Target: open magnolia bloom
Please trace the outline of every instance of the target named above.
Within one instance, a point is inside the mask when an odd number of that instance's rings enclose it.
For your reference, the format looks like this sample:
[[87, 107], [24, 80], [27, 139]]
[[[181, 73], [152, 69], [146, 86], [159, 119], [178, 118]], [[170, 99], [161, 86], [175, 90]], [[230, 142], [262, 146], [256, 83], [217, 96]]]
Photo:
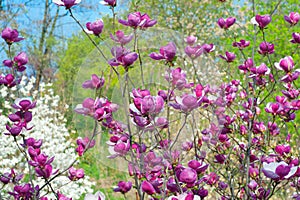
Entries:
[[268, 163], [264, 162], [262, 171], [265, 175], [267, 177], [277, 181], [291, 178], [297, 171], [298, 167], [296, 166], [290, 166], [286, 163], [283, 161], [279, 162], [274, 162]]

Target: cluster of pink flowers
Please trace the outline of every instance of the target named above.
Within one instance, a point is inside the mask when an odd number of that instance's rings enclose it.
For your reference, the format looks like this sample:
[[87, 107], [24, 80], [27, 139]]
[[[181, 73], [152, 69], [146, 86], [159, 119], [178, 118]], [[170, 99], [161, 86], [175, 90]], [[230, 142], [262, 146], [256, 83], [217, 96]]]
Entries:
[[[151, 19], [146, 13], [134, 12], [128, 15], [126, 20], [118, 19], [119, 24], [132, 28], [133, 33], [127, 35], [121, 30], [111, 33], [109, 38], [118, 45], [111, 48], [112, 59], [106, 59], [110, 67], [122, 66], [125, 71], [125, 85], [120, 84], [127, 121], [125, 125], [114, 118], [119, 106], [102, 94], [105, 83], [105, 78], [93, 73], [90, 79], [83, 82], [82, 88], [94, 90], [96, 96], [86, 98], [74, 109], [76, 113], [89, 117], [96, 122], [92, 136], [76, 139], [78, 158], [84, 156], [86, 151], [95, 146], [95, 139], [99, 126], [109, 134], [108, 149], [110, 159], [121, 158], [127, 161], [129, 174], [134, 181], [122, 180], [113, 188], [113, 192], [121, 192], [124, 196], [134, 187], [137, 191], [136, 195], [142, 200], [148, 197], [152, 200], [166, 199], [171, 200], [197, 200], [208, 198], [214, 190], [222, 200], [233, 199], [270, 199], [281, 185], [283, 189], [287, 183], [298, 192], [292, 198], [299, 199], [300, 181], [299, 159], [294, 152], [290, 130], [283, 132], [292, 124], [297, 132], [297, 125], [293, 124], [300, 109], [299, 90], [297, 83], [300, 72], [291, 56], [286, 56], [273, 65], [270, 58], [275, 54], [275, 45], [265, 41], [266, 28], [272, 21], [271, 15], [256, 15], [251, 21], [263, 35], [257, 51], [253, 46], [252, 53], [258, 53], [258, 57], [268, 59], [268, 63], [255, 63], [256, 57], [246, 58], [244, 49], [250, 47], [250, 41], [235, 38], [231, 48], [242, 54], [243, 60], [238, 59], [238, 53], [224, 49], [225, 54], [218, 57], [225, 61], [228, 68], [238, 63], [236, 69], [240, 70], [244, 80], [232, 79], [222, 83], [218, 86], [202, 84], [198, 81], [191, 82], [183, 67], [178, 66], [179, 48], [172, 42], [160, 47], [159, 52], [153, 52], [148, 55], [155, 62], [162, 59], [167, 67], [164, 75], [166, 86], [155, 94], [150, 89], [131, 88], [128, 83], [128, 76], [139, 58], [137, 43], [137, 31], [144, 31], [155, 25], [158, 21]], [[26, 138], [26, 131], [31, 129], [32, 111], [37, 104], [31, 100], [23, 98], [17, 100], [12, 106], [16, 111], [8, 116], [10, 121], [6, 126], [8, 137], [13, 137], [21, 153], [25, 156], [29, 169], [35, 169], [28, 175], [30, 180], [22, 182], [24, 175], [15, 173], [14, 169], [0, 174], [0, 182], [4, 184], [14, 184], [14, 189], [7, 193], [16, 199], [49, 199], [41, 193], [45, 187], [49, 187], [58, 200], [73, 199], [51, 188], [51, 181], [64, 173], [70, 181], [76, 181], [85, 177], [84, 169], [74, 167], [75, 161], [66, 169], [54, 169], [53, 163], [54, 159], [42, 151], [43, 141], [35, 138]], [[0, 84], [10, 88], [16, 86], [19, 81], [16, 76], [25, 70], [28, 59], [25, 52], [21, 52], [12, 59], [3, 61], [3, 65], [11, 69], [12, 73], [0, 77]], [[195, 59], [213, 52], [215, 48], [215, 44], [197, 44], [197, 37], [189, 36], [185, 38], [186, 46], [184, 52], [194, 68]], [[1, 36], [9, 46], [22, 40], [17, 31], [6, 27], [2, 32]], [[104, 24], [102, 20], [86, 23], [86, 33], [100, 37], [104, 29]], [[219, 19], [216, 24], [228, 34], [237, 20], [233, 17]], [[81, 0], [53, 0], [58, 6], [63, 6], [71, 12], [71, 8], [78, 4]], [[292, 12], [283, 18], [292, 28], [298, 24], [300, 17], [298, 13]], [[85, 195], [85, 200], [106, 199], [101, 192]], [[200, 130], [196, 117], [198, 113], [208, 120]], [[31, 176], [36, 176], [46, 181], [44, 185], [34, 185]], [[117, 2], [113, 0], [104, 0], [103, 4], [109, 6], [113, 12]], [[192, 132], [192, 136], [183, 141], [178, 138], [184, 133], [183, 129]], [[294, 31], [291, 43], [300, 44], [300, 35]], [[133, 50], [125, 46], [134, 39], [135, 43]], [[275, 86], [282, 86], [281, 95], [275, 93]], [[23, 136], [23, 144], [19, 145], [15, 139]], [[175, 116], [179, 116], [180, 122], [170, 120]], [[271, 101], [274, 94], [275, 102]], [[124, 95], [126, 89], [128, 96]]]

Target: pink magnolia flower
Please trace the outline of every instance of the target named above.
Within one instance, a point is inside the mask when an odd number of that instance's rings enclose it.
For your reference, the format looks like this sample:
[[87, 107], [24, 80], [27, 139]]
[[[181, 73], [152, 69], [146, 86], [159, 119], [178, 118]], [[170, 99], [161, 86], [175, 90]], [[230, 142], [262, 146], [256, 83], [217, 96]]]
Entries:
[[204, 180], [207, 184], [212, 186], [213, 185], [214, 185], [218, 182], [220, 178], [216, 173], [212, 172], [211, 173], [205, 176], [204, 175]]
[[129, 182], [121, 181], [120, 181], [117, 186], [115, 186], [113, 190], [115, 191], [113, 192], [120, 192], [124, 194], [130, 191], [132, 187], [132, 182], [128, 181]]
[[298, 33], [294, 32], [292, 35], [293, 39], [291, 40], [290, 41], [290, 42], [300, 44], [300, 33]]
[[95, 36], [99, 36], [102, 32], [104, 25], [102, 20], [100, 19], [98, 20], [97, 20], [94, 22], [90, 22], [86, 23], [87, 30], [86, 31], [87, 33], [97, 35]]
[[179, 175], [179, 180], [191, 186], [196, 182], [197, 178], [197, 173], [194, 169], [190, 168], [186, 168], [182, 170]]
[[135, 13], [130, 13], [127, 18], [127, 20], [118, 19], [119, 23], [123, 24], [123, 25], [132, 27], [136, 29], [137, 28], [145, 29], [153, 26], [158, 22], [155, 20], [151, 20], [149, 16], [146, 13], [142, 15], [140, 12], [133, 12]]
[[13, 60], [5, 60], [4, 59], [3, 64], [6, 66], [10, 68], [12, 67], [16, 67], [17, 71], [22, 72], [26, 69], [26, 68], [25, 64], [26, 65], [28, 61], [28, 58], [25, 52], [22, 52], [20, 53], [16, 56], [15, 56]]
[[143, 181], [141, 185], [142, 191], [150, 195], [154, 194], [156, 193], [155, 189], [152, 184], [148, 181], [144, 180], [146, 181]]
[[270, 113], [274, 115], [280, 114], [283, 110], [283, 108], [281, 104], [277, 102], [273, 103], [269, 102], [266, 106], [265, 111], [268, 113]]
[[108, 6], [115, 7], [117, 4], [117, 0], [102, 0], [104, 1], [100, 1], [100, 4]]
[[257, 25], [261, 28], [259, 29], [264, 29], [271, 21], [272, 20], [270, 16], [268, 15], [257, 15], [251, 19], [251, 23], [255, 25]]
[[254, 63], [252, 59], [250, 58], [248, 58], [242, 65], [238, 66], [239, 69], [245, 72], [250, 71], [250, 70], [254, 65]]
[[125, 69], [126, 69], [135, 62], [138, 58], [138, 54], [134, 52], [130, 52], [130, 51], [123, 47], [114, 47], [111, 49], [111, 53], [115, 57], [107, 62], [112, 66], [117, 66], [121, 65], [125, 67]]
[[[187, 83], [186, 74], [179, 66], [178, 68], [174, 69], [167, 69], [164, 77], [172, 86], [173, 87], [179, 90], [181, 90], [185, 88], [191, 88], [193, 85], [193, 83]], [[171, 94], [171, 98], [172, 96], [174, 94]]]
[[285, 58], [281, 59], [280, 59], [279, 63], [276, 63], [274, 64], [275, 66], [278, 70], [282, 70], [286, 72], [287, 73], [291, 71], [291, 69], [292, 71], [295, 65], [293, 60], [291, 56], [286, 56]]
[[167, 46], [162, 46], [160, 49], [160, 53], [157, 53], [153, 52], [149, 55], [152, 59], [156, 60], [160, 60], [165, 59], [165, 60], [170, 62], [173, 61], [174, 58], [176, 54], [176, 45], [172, 42], [171, 42], [166, 45]]
[[28, 58], [25, 52], [22, 52], [20, 53], [16, 56], [14, 58], [14, 62], [15, 62], [17, 66], [17, 70], [20, 72], [22, 72], [27, 68], [23, 65], [26, 65], [28, 61]]
[[81, 1], [82, 0], [53, 0], [51, 1], [59, 6], [65, 6], [66, 9], [69, 9], [75, 5], [79, 4]]
[[120, 30], [118, 30], [115, 35], [115, 36], [111, 34], [110, 33], [110, 38], [117, 43], [121, 44], [122, 46], [128, 44], [133, 38], [133, 34], [128, 35], [124, 35], [124, 32]]
[[109, 141], [107, 142], [106, 142], [109, 146], [108, 150], [111, 155], [107, 157], [111, 159], [120, 156], [125, 156], [130, 149], [130, 145], [129, 136], [125, 134], [117, 136], [117, 135], [111, 137]]
[[25, 184], [19, 185], [15, 185], [14, 188], [13, 192], [9, 192], [9, 194], [13, 196], [16, 199], [29, 199], [33, 198], [33, 195], [35, 190], [32, 186], [31, 184], [27, 183]]
[[92, 80], [86, 80], [82, 85], [83, 88], [98, 89], [99, 89], [103, 87], [105, 81], [103, 77], [99, 78], [96, 74], [92, 74], [91, 79]]
[[24, 39], [25, 38], [19, 37], [19, 34], [17, 30], [16, 29], [12, 29], [8, 27], [4, 29], [3, 29], [1, 33], [1, 37], [5, 40], [8, 45], [10, 45], [15, 42], [18, 42]]
[[279, 154], [281, 156], [286, 155], [290, 153], [291, 149], [290, 145], [277, 145], [275, 148], [275, 152]]
[[273, 44], [266, 42], [262, 42], [259, 46], [259, 48], [258, 53], [262, 55], [273, 54], [274, 52], [274, 44]]
[[196, 45], [198, 46], [187, 46], [184, 51], [185, 51], [186, 54], [192, 59], [194, 59], [198, 57], [203, 53], [203, 49], [201, 45]]
[[230, 27], [235, 23], [236, 19], [237, 18], [231, 17], [230, 17], [226, 19], [220, 18], [217, 22], [220, 28], [224, 29], [228, 29]]
[[197, 37], [193, 36], [189, 36], [184, 39], [184, 40], [187, 44], [191, 46], [195, 43], [197, 42]]
[[300, 18], [300, 14], [296, 12], [290, 12], [288, 16], [284, 16], [285, 21], [286, 21], [292, 26], [294, 26], [299, 22]]
[[212, 44], [206, 44], [202, 45], [202, 48], [205, 53], [209, 53], [215, 50], [215, 46]]
[[8, 74], [5, 76], [0, 75], [0, 85], [2, 85], [2, 84], [10, 88], [11, 88], [20, 83], [21, 79], [15, 79], [15, 78], [12, 74]]
[[283, 161], [279, 162], [273, 162], [269, 163], [263, 162], [263, 166], [262, 171], [266, 177], [270, 178], [277, 181], [291, 178], [297, 171], [298, 167], [296, 166], [290, 166], [286, 163]]
[[249, 184], [247, 185], [249, 189], [253, 191], [256, 190], [257, 186], [258, 186], [257, 182], [255, 180], [251, 180]]
[[170, 103], [169, 105], [173, 107], [175, 109], [177, 109], [187, 113], [200, 106], [201, 102], [202, 102], [200, 98], [199, 100], [194, 94], [184, 94], [180, 97], [178, 96], [177, 95], [175, 99], [175, 103]]
[[19, 98], [15, 100], [14, 104], [12, 104], [12, 107], [18, 110], [23, 111], [27, 111], [35, 107], [36, 105], [36, 101], [32, 102], [30, 98]]
[[80, 179], [84, 177], [84, 170], [82, 168], [78, 169], [76, 169], [72, 166], [73, 167], [69, 168], [68, 173], [69, 173], [68, 177], [71, 181], [75, 181]]
[[87, 137], [83, 138], [82, 140], [82, 138], [78, 138], [76, 141], [76, 142], [78, 146], [76, 149], [76, 152], [78, 152], [78, 155], [81, 156], [82, 156], [85, 150], [91, 148], [93, 148], [95, 145], [95, 140], [94, 140], [89, 141], [91, 140]]
[[238, 47], [239, 49], [243, 49], [249, 46], [250, 45], [250, 41], [242, 40], [238, 41], [240, 42], [235, 42], [231, 45], [234, 47]]
[[233, 53], [231, 52], [227, 52], [227, 50], [224, 56], [223, 55], [219, 55], [220, 57], [221, 58], [228, 62], [229, 64], [229, 62], [233, 62], [236, 57], [237, 56]]

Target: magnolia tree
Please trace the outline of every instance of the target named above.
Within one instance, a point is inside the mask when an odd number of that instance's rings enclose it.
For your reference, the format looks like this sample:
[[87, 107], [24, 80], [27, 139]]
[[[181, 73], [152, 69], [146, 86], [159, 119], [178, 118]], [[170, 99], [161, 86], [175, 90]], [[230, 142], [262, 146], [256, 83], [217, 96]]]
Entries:
[[[96, 136], [106, 131], [110, 138], [107, 144], [111, 159], [121, 158], [126, 162], [131, 180], [121, 180], [113, 190], [122, 193], [125, 199], [157, 199], [180, 200], [219, 198], [224, 199], [269, 199], [283, 196], [300, 200], [299, 187], [299, 178], [300, 174], [297, 144], [298, 140], [297, 112], [300, 108], [299, 91], [297, 84], [300, 71], [297, 67], [299, 60], [293, 59], [294, 52], [299, 52], [300, 34], [296, 30], [300, 15], [291, 11], [281, 18], [290, 26], [290, 39], [285, 42], [292, 43], [295, 48], [281, 60], [273, 60], [274, 51], [281, 51], [277, 47], [265, 38], [273, 32], [267, 28], [277, 7], [270, 14], [256, 13], [254, 1], [252, 25], [244, 32], [249, 40], [243, 34], [233, 38], [232, 45], [237, 50], [233, 52], [227, 51], [225, 47], [219, 47], [213, 44], [198, 44], [196, 36], [186, 36], [183, 56], [173, 41], [166, 40], [165, 45], [157, 47], [156, 51], [147, 53], [147, 58], [140, 50], [139, 36], [159, 23], [145, 13], [136, 12], [130, 13], [126, 19], [119, 19], [118, 23], [125, 29], [115, 30], [109, 37], [116, 43], [111, 49], [111, 54], [106, 54], [93, 38], [100, 37], [104, 29], [104, 23], [100, 19], [82, 26], [71, 10], [81, 0], [65, 1], [55, 0], [54, 3], [65, 8], [94, 45], [100, 56], [104, 58], [118, 80], [122, 103], [118, 105], [102, 94], [105, 83], [104, 75], [92, 74], [91, 79], [81, 83], [84, 89], [93, 90], [95, 95], [87, 98], [75, 108], [76, 112], [94, 120], [95, 124], [91, 136], [77, 140], [77, 157], [67, 159], [69, 163], [54, 166], [54, 162], [65, 162], [62, 156], [52, 157], [49, 151], [52, 147], [43, 141], [47, 139], [38, 135], [31, 137], [30, 132], [36, 128], [31, 125], [38, 105], [37, 101], [26, 98], [17, 99], [12, 105], [14, 110], [7, 109], [8, 117], [5, 131], [1, 136], [12, 143], [20, 156], [14, 161], [24, 169], [21, 174], [15, 170], [15, 166], [10, 166], [10, 172], [1, 172], [1, 181], [4, 189], [8, 185], [13, 186], [1, 195], [17, 199], [49, 199], [52, 194], [57, 199], [67, 199], [78, 198], [60, 189], [61, 185], [53, 184], [63, 176], [68, 176], [64, 184], [82, 179], [84, 175], [83, 170], [74, 167], [79, 157], [84, 156], [87, 150], [94, 147]], [[183, 65], [195, 70], [200, 67], [195, 60], [200, 57], [209, 57], [216, 62], [225, 62], [228, 67], [220, 85], [214, 83], [204, 84], [196, 74], [190, 78], [182, 68]], [[158, 91], [142, 82], [141, 87], [135, 87], [132, 77], [132, 70], [138, 68], [141, 81], [146, 77], [143, 63], [149, 58], [165, 68], [164, 78], [165, 82]], [[1, 86], [9, 88], [8, 93], [19, 87], [22, 72], [26, 69], [27, 58], [25, 53], [20, 53], [13, 59], [9, 52], [9, 59], [2, 61], [12, 72], [1, 76]], [[13, 44], [22, 40], [15, 29], [7, 28], [2, 31], [2, 37], [8, 45], [8, 53]], [[220, 19], [214, 25], [228, 35], [233, 34], [230, 30], [237, 20], [234, 16]], [[104, 4], [110, 7], [113, 13], [112, 23], [115, 29], [117, 23], [114, 10], [117, 5], [116, 1], [105, 0]], [[85, 199], [106, 199], [101, 192], [86, 194]], [[125, 117], [122, 121], [115, 118], [120, 106]], [[225, 51], [223, 55], [213, 56], [216, 48]], [[45, 129], [45, 125], [37, 123], [38, 129]], [[135, 196], [129, 196], [129, 190], [135, 190]], [[67, 142], [64, 147], [65, 151], [70, 148]], [[123, 30], [132, 30], [128, 34]], [[13, 155], [7, 159], [16, 159]], [[181, 64], [182, 57], [186, 58]], [[17, 96], [24, 95], [19, 92]]]

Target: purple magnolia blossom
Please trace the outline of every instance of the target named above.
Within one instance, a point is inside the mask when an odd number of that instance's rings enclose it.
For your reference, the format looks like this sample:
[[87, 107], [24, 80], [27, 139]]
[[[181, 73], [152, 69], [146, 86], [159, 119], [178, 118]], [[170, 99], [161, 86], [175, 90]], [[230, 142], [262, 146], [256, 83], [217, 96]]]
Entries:
[[142, 98], [138, 98], [138, 97], [133, 99], [134, 104], [132, 104], [130, 105], [130, 109], [131, 113], [137, 114], [140, 115], [156, 115], [161, 112], [163, 111], [164, 105], [164, 101], [162, 97], [160, 96], [154, 96], [148, 95]]
[[252, 59], [250, 58], [248, 58], [242, 65], [238, 66], [239, 69], [245, 72], [245, 73], [250, 71], [250, 70], [254, 65], [254, 63]]
[[186, 74], [182, 69], [178, 67], [179, 68], [174, 69], [170, 69], [166, 70], [165, 77], [166, 80], [171, 83], [172, 87], [177, 88], [179, 90], [183, 90], [185, 88], [190, 88], [194, 85], [191, 83], [187, 83]]
[[3, 64], [6, 66], [10, 68], [14, 66], [16, 66], [17, 70], [17, 71], [22, 72], [26, 69], [25, 65], [27, 64], [28, 60], [28, 58], [25, 52], [23, 52], [19, 53], [16, 57], [15, 55], [14, 60], [5, 60], [4, 59]]
[[18, 185], [14, 186], [14, 188], [13, 192], [7, 192], [16, 199], [24, 199], [28, 200], [33, 198], [34, 192], [34, 188], [28, 183], [20, 185]]
[[66, 9], [69, 9], [75, 5], [79, 4], [81, 1], [82, 0], [53, 0], [51, 1], [59, 6], [65, 6]]
[[114, 112], [118, 109], [118, 105], [112, 103], [106, 99], [104, 98], [98, 98], [95, 100], [91, 98], [86, 98], [83, 102], [82, 104], [77, 105], [74, 111], [80, 114], [90, 116], [99, 121], [106, 119], [106, 120], [111, 118], [113, 112]]
[[293, 39], [291, 40], [290, 41], [290, 42], [300, 44], [300, 33], [298, 33], [294, 32], [292, 35]]
[[300, 14], [296, 12], [290, 12], [288, 16], [284, 16], [285, 21], [286, 21], [292, 26], [294, 26], [299, 22], [300, 18]]
[[250, 41], [242, 40], [238, 41], [240, 42], [235, 42], [231, 45], [234, 47], [238, 47], [239, 49], [243, 49], [249, 46], [250, 45]]
[[[215, 159], [214, 162], [222, 164], [224, 164], [224, 163], [226, 160], [227, 156], [223, 154], [217, 154], [219, 155], [215, 155]], [[219, 134], [222, 135], [227, 135], [225, 134]]]
[[19, 79], [15, 79], [15, 78], [12, 74], [8, 74], [5, 76], [0, 75], [0, 85], [2, 85], [2, 84], [10, 88], [11, 88], [20, 83], [21, 80]]
[[274, 52], [274, 44], [273, 44], [266, 42], [262, 42], [259, 46], [259, 48], [258, 53], [262, 55], [273, 54]]
[[175, 102], [176, 103], [170, 103], [170, 107], [171, 106], [175, 109], [177, 109], [187, 113], [200, 106], [202, 102], [200, 98], [199, 100], [194, 94], [183, 94], [181, 97], [177, 96], [176, 95]]
[[229, 62], [233, 62], [236, 57], [237, 56], [233, 53], [231, 52], [227, 52], [227, 50], [224, 56], [223, 55], [219, 55], [220, 57], [221, 58], [225, 60], [227, 61], [225, 62], [231, 63]]
[[115, 191], [113, 192], [120, 192], [124, 194], [130, 191], [132, 187], [132, 182], [128, 181], [129, 182], [121, 181], [120, 181], [117, 186], [115, 186], [113, 190]]
[[186, 54], [192, 59], [194, 59], [198, 57], [203, 53], [203, 49], [201, 45], [197, 45], [195, 46], [187, 46], [184, 51], [185, 51]]
[[133, 34], [128, 35], [124, 35], [124, 32], [120, 30], [118, 30], [115, 34], [115, 36], [111, 34], [110, 33], [110, 38], [117, 43], [118, 43], [122, 46], [128, 44], [133, 38]]
[[228, 186], [229, 185], [224, 182], [220, 181], [218, 184], [218, 188], [222, 190], [225, 190]]
[[197, 41], [197, 37], [193, 36], [189, 36], [184, 39], [184, 40], [187, 44], [191, 46], [195, 44], [194, 43], [198, 42]]
[[117, 0], [102, 0], [104, 1], [100, 1], [100, 4], [108, 6], [115, 7], [117, 4]]
[[278, 135], [280, 133], [280, 129], [279, 128], [275, 122], [274, 123], [270, 122], [268, 122], [268, 129], [271, 135], [274, 136]]
[[89, 141], [91, 140], [87, 137], [83, 138], [82, 140], [82, 138], [78, 138], [76, 142], [77, 142], [78, 147], [76, 148], [76, 152], [78, 152], [78, 155], [81, 156], [83, 155], [84, 151], [90, 148], [93, 148], [95, 145], [95, 140], [94, 140]]
[[192, 168], [193, 169], [199, 174], [204, 173], [207, 169], [209, 165], [204, 163], [205, 162], [194, 160], [190, 160], [188, 163], [188, 167]]
[[123, 47], [114, 47], [111, 49], [111, 53], [115, 57], [107, 62], [112, 66], [117, 66], [121, 65], [125, 67], [125, 69], [129, 69], [127, 68], [134, 63], [138, 58], [138, 54], [134, 52], [130, 52], [130, 51]]
[[271, 21], [272, 20], [270, 16], [268, 15], [257, 15], [251, 19], [251, 23], [255, 25], [257, 25], [261, 28], [259, 29], [264, 29]]
[[265, 111], [268, 113], [270, 113], [274, 115], [281, 114], [279, 113], [283, 112], [283, 107], [280, 103], [276, 102], [275, 103], [269, 102], [266, 106]]
[[129, 136], [125, 134], [121, 135], [116, 135], [112, 136], [108, 142], [106, 142], [109, 146], [108, 150], [111, 155], [107, 157], [111, 159], [120, 156], [125, 156], [130, 149], [130, 145]]
[[36, 167], [35, 170], [37, 177], [42, 177], [47, 179], [53, 174], [55, 173], [52, 173], [52, 165], [48, 164], [45, 165], [41, 167]]
[[93, 35], [99, 36], [102, 32], [104, 25], [102, 20], [100, 19], [98, 20], [97, 20], [94, 22], [90, 22], [86, 23], [86, 28], [87, 28], [86, 32], [90, 34], [95, 34]]
[[151, 20], [149, 16], [146, 13], [142, 15], [140, 12], [133, 12], [135, 13], [130, 13], [127, 18], [127, 20], [118, 19], [119, 23], [123, 24], [123, 25], [132, 27], [136, 29], [137, 28], [145, 29], [153, 26], [158, 22], [155, 20]]
[[286, 72], [287, 73], [289, 73], [292, 69], [293, 71], [293, 69], [295, 65], [293, 60], [291, 56], [286, 56], [286, 57], [280, 60], [279, 63], [276, 63], [274, 64], [275, 66], [278, 70], [282, 70]]
[[69, 168], [68, 173], [69, 173], [68, 177], [71, 181], [75, 181], [80, 179], [84, 177], [84, 170], [82, 168], [78, 169], [76, 169], [72, 166], [73, 167]]
[[84, 200], [105, 200], [105, 195], [101, 192], [99, 191], [94, 194], [86, 194], [84, 198]]
[[220, 18], [217, 22], [220, 28], [224, 29], [228, 29], [230, 27], [235, 23], [236, 19], [237, 18], [231, 17], [230, 17], [226, 19]]
[[179, 175], [179, 180], [184, 183], [188, 184], [189, 186], [193, 186], [195, 182], [196, 182], [198, 177], [197, 178], [197, 173], [194, 169], [190, 168], [186, 168], [182, 170]]
[[31, 99], [27, 98], [19, 98], [15, 100], [14, 104], [12, 104], [12, 107], [18, 110], [23, 111], [27, 111], [35, 107], [36, 106], [36, 102], [32, 102]]
[[176, 45], [172, 42], [171, 42], [166, 45], [167, 46], [162, 46], [160, 49], [160, 53], [157, 53], [153, 52], [149, 55], [152, 59], [156, 60], [160, 60], [164, 59], [169, 62], [173, 61], [174, 58], [176, 54]]
[[8, 172], [3, 173], [0, 177], [0, 181], [4, 184], [9, 184], [7, 183], [11, 182], [15, 184], [18, 183], [22, 178], [23, 180], [24, 174], [16, 174], [13, 168], [12, 168], [10, 173]]
[[214, 51], [215, 47], [213, 44], [205, 44], [201, 46], [203, 47], [202, 48], [205, 53], [209, 53], [213, 51]]
[[249, 189], [253, 191], [256, 190], [257, 186], [258, 186], [257, 182], [255, 180], [251, 180], [249, 184], [247, 185]]
[[251, 75], [249, 76], [252, 77], [261, 77], [269, 74], [270, 73], [270, 69], [263, 63], [262, 64], [256, 67], [254, 67], [250, 68]]
[[266, 177], [270, 178], [277, 181], [291, 178], [297, 171], [298, 167], [296, 166], [290, 166], [286, 163], [283, 161], [279, 162], [274, 162], [268, 163], [264, 162], [263, 165], [262, 171]]
[[290, 145], [277, 145], [275, 148], [275, 152], [279, 154], [281, 156], [286, 155], [290, 153], [291, 149]]
[[103, 77], [99, 78], [96, 74], [92, 74], [91, 79], [92, 80], [86, 80], [82, 85], [83, 88], [98, 89], [102, 88], [105, 82], [105, 81]]
[[153, 121], [156, 115], [163, 111], [164, 105], [164, 99], [160, 96], [155, 96], [147, 95], [145, 94], [150, 94], [149, 93], [142, 90], [142, 95], [138, 93], [138, 91], [137, 90], [133, 90], [132, 94], [133, 98], [133, 104], [130, 104], [130, 114], [133, 120], [134, 124], [141, 128], [145, 128], [150, 131], [153, 127], [154, 129], [156, 124], [160, 126], [162, 126], [161, 128], [167, 127], [167, 125], [163, 119], [163, 121], [159, 121], [159, 123], [157, 124], [158, 121], [156, 120]]
[[209, 174], [204, 176], [204, 180], [207, 184], [212, 186], [213, 185], [214, 185], [218, 182], [220, 177], [214, 172], [212, 172]]
[[152, 184], [148, 181], [144, 180], [146, 181], [143, 181], [141, 185], [142, 191], [150, 195], [154, 194], [156, 193], [155, 189]]
[[12, 29], [8, 27], [4, 29], [3, 29], [1, 33], [1, 37], [5, 40], [8, 45], [10, 45], [15, 42], [18, 42], [24, 39], [25, 38], [19, 37], [19, 34], [17, 30], [16, 29]]

